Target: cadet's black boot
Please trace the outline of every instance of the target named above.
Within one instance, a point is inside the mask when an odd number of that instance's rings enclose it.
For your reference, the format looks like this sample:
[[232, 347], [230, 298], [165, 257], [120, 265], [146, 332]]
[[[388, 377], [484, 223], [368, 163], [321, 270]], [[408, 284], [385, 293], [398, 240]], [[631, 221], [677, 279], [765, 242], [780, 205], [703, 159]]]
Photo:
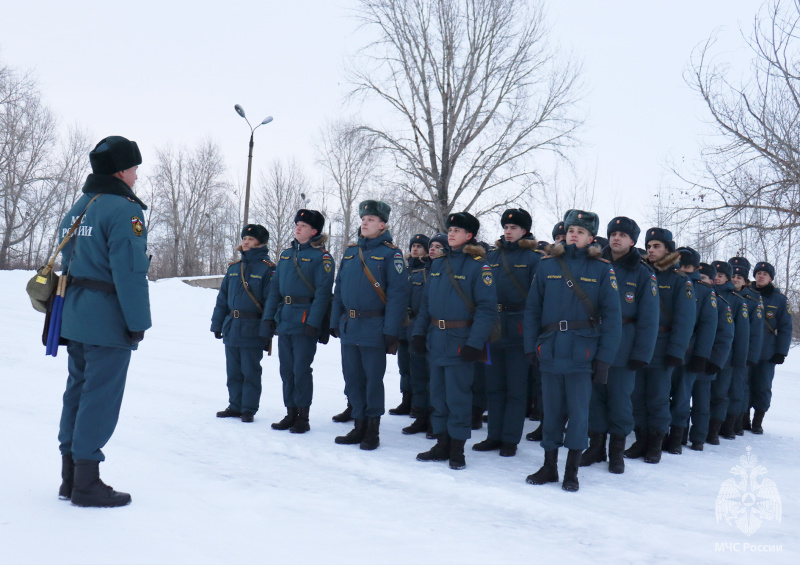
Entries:
[[750, 410], [748, 409], [747, 411], [743, 413], [742, 418], [742, 424], [743, 430], [746, 430], [751, 431], [752, 429], [750, 417]]
[[411, 401], [412, 395], [408, 392], [402, 392], [402, 400], [400, 404], [395, 408], [389, 409], [388, 412], [391, 415], [409, 415], [411, 411]]
[[727, 414], [726, 418], [720, 428], [719, 435], [721, 437], [728, 440], [735, 440], [736, 435], [734, 429], [736, 415], [732, 414]]
[[662, 451], [661, 447], [664, 436], [665, 435], [663, 431], [654, 429], [650, 429], [648, 433], [648, 446], [644, 456], [644, 461], [647, 463], [655, 464], [660, 463]]
[[503, 442], [500, 448], [499, 455], [503, 457], [511, 457], [516, 455], [517, 451], [517, 444], [509, 442]]
[[367, 418], [366, 427], [366, 432], [360, 444], [360, 449], [365, 450], [373, 450], [377, 448], [380, 442], [379, 440], [380, 416], [373, 418]]
[[310, 431], [309, 416], [309, 407], [301, 407], [296, 409], [296, 419], [293, 425], [289, 429], [290, 433], [297, 434], [301, 434]]
[[682, 454], [682, 442], [685, 428], [682, 427], [672, 426], [669, 434], [667, 438], [667, 447], [666, 451], [671, 454]]
[[543, 424], [540, 422], [539, 426], [533, 431], [527, 434], [526, 435], [526, 440], [531, 441], [542, 441], [542, 430]]
[[[643, 456], [647, 450], [648, 444], [648, 436], [646, 431], [640, 428], [634, 428], [635, 440], [631, 447], [624, 451], [625, 457], [635, 459]], [[659, 443], [659, 449], [661, 447]]]
[[450, 457], [450, 445], [451, 441], [447, 432], [439, 434], [437, 443], [428, 451], [420, 453], [416, 456], [416, 460], [425, 462], [432, 461], [447, 461]]
[[429, 424], [429, 412], [425, 409], [418, 409], [418, 416], [410, 426], [402, 428], [402, 434], [411, 435], [427, 431]]
[[484, 409], [477, 406], [472, 406], [471, 430], [477, 430], [483, 428], [483, 417]]
[[751, 425], [753, 434], [759, 435], [763, 435], [763, 429], [762, 425], [765, 412], [757, 409], [754, 412], [752, 423]]
[[692, 441], [690, 448], [695, 451], [703, 451], [704, 449], [704, 442], [696, 441]]
[[608, 449], [609, 465], [609, 473], [620, 474], [624, 473], [624, 455], [626, 436], [613, 434], [610, 436]]
[[540, 485], [553, 482], [558, 482], [559, 478], [557, 465], [558, 455], [558, 449], [550, 451], [545, 451], [545, 460], [543, 466], [536, 472], [530, 475], [526, 479], [527, 484]]
[[340, 444], [349, 445], [360, 444], [364, 439], [366, 432], [366, 424], [364, 420], [356, 419], [354, 427], [350, 432], [343, 436], [339, 436], [335, 438], [335, 443]]
[[243, 412], [241, 416], [241, 421], [245, 423], [252, 423], [254, 420], [254, 414], [250, 412]]
[[719, 445], [719, 434], [722, 423], [722, 421], [717, 419], [711, 419], [709, 424], [709, 428], [706, 440], [706, 443], [713, 445]]
[[487, 439], [477, 443], [473, 444], [472, 450], [482, 452], [486, 452], [491, 451], [498, 450], [502, 447], [503, 443], [502, 441], [488, 438]]
[[734, 433], [738, 436], [743, 436], [744, 434], [743, 422], [744, 414], [742, 413], [737, 415], [734, 424]]
[[62, 454], [62, 469], [61, 474], [62, 478], [62, 482], [59, 489], [59, 499], [64, 500], [69, 500], [73, 489], [74, 475], [74, 462], [71, 454]]
[[594, 463], [599, 462], [604, 462], [607, 458], [606, 447], [607, 433], [597, 434], [593, 434], [589, 434], [590, 443], [589, 448], [583, 452], [580, 461], [580, 466], [589, 466]]
[[287, 407], [287, 414], [281, 421], [271, 424], [271, 428], [277, 430], [286, 430], [292, 427], [297, 419], [297, 408], [293, 407]]
[[565, 468], [564, 479], [562, 485], [562, 489], [569, 492], [577, 492], [579, 489], [578, 472], [579, 464], [581, 460], [582, 450], [575, 450], [569, 449]]
[[224, 409], [226, 410], [216, 412], [216, 417], [220, 418], [237, 417], [241, 417], [241, 412], [233, 410], [229, 408]]
[[346, 408], [343, 412], [332, 417], [332, 421], [339, 423], [344, 423], [348, 422], [352, 420], [352, 406], [349, 401]]
[[688, 426], [683, 428], [683, 435], [681, 441], [682, 445], [687, 445], [689, 440], [689, 431], [688, 424], [686, 425]]
[[111, 487], [103, 483], [99, 476], [99, 461], [87, 460], [75, 460], [74, 484], [71, 497], [72, 503], [77, 506], [86, 507], [117, 507], [126, 505], [131, 502], [131, 497], [128, 493], [118, 492]]
[[450, 443], [449, 464], [450, 469], [457, 470], [461, 470], [466, 467], [464, 451], [465, 440], [451, 439]]

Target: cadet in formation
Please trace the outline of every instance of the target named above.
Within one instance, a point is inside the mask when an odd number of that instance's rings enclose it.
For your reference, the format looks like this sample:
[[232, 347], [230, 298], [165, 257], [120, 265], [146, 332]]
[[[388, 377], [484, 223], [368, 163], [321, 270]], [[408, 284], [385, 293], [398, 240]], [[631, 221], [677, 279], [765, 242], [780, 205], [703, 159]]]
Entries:
[[375, 450], [379, 445], [380, 420], [385, 411], [384, 377], [387, 353], [396, 353], [407, 312], [409, 283], [402, 251], [395, 246], [387, 226], [391, 209], [387, 202], [367, 200], [359, 203], [359, 214], [361, 218], [360, 235], [357, 243], [351, 245], [345, 250], [336, 279], [331, 318], [330, 335], [340, 338], [345, 389], [355, 422], [354, 428], [347, 435], [335, 437], [336, 444], [359, 444], [362, 450]]
[[680, 254], [676, 251], [671, 231], [655, 227], [647, 230], [645, 239], [648, 263], [654, 268], [659, 292], [659, 328], [654, 353], [648, 366], [638, 370], [632, 398], [636, 441], [624, 454], [629, 458], [644, 457], [645, 462], [655, 464], [660, 463], [663, 439], [671, 424], [670, 399], [671, 377], [673, 370], [683, 364], [696, 318], [696, 307], [693, 285], [678, 268]]
[[587, 447], [589, 408], [593, 382], [605, 384], [619, 345], [622, 327], [616, 276], [608, 261], [600, 259], [601, 249], [590, 245], [598, 228], [598, 216], [591, 212], [570, 209], [563, 220], [567, 233], [566, 245], [553, 245], [551, 255], [541, 261], [530, 289], [524, 313], [523, 337], [525, 354], [531, 364], [538, 364], [541, 372], [544, 416], [542, 448], [546, 451], [544, 465], [527, 479], [528, 483], [539, 485], [559, 481], [557, 463], [559, 446], [564, 445], [569, 449], [562, 488], [568, 491], [578, 491], [578, 470], [581, 454]]
[[269, 347], [269, 340], [261, 336], [266, 332], [262, 326], [262, 317], [275, 264], [270, 261], [267, 245], [270, 236], [266, 228], [257, 224], [248, 224], [241, 232], [242, 241], [238, 249], [242, 258], [230, 265], [222, 282], [212, 316], [211, 329], [217, 339], [222, 339], [225, 346], [228, 396], [228, 407], [215, 415], [220, 418], [235, 417], [246, 423], [252, 423], [259, 408], [262, 386], [261, 379], [262, 373], [261, 360], [265, 349]]
[[99, 477], [99, 463], [105, 459], [102, 449], [112, 436], [118, 421], [131, 354], [151, 326], [148, 284], [147, 232], [143, 222], [145, 206], [132, 191], [142, 159], [137, 143], [120, 136], [112, 136], [101, 140], [89, 154], [92, 171], [82, 189], [83, 194], [60, 223], [59, 232], [63, 238], [73, 226], [82, 226], [62, 249], [62, 271], [69, 281], [62, 314], [61, 337], [67, 341], [69, 374], [64, 395], [58, 438], [62, 457], [62, 482], [58, 497], [84, 507], [117, 507], [131, 503], [131, 496], [107, 486]]
[[491, 267], [496, 288], [501, 331], [501, 337], [490, 344], [486, 384], [489, 418], [487, 439], [472, 446], [474, 451], [488, 451], [499, 450], [500, 455], [506, 457], [514, 456], [522, 436], [528, 396], [528, 381], [529, 367], [524, 354], [522, 335], [522, 318], [527, 295], [542, 254], [537, 249], [537, 242], [531, 233], [532, 219], [529, 213], [522, 209], [508, 209], [501, 215], [502, 236], [489, 251], [487, 259]]
[[324, 216], [316, 210], [300, 209], [295, 216], [295, 238], [291, 247], [281, 252], [271, 283], [263, 318], [265, 332], [261, 335], [269, 340], [277, 332], [281, 380], [283, 385], [283, 398], [287, 413], [283, 419], [272, 424], [272, 428], [278, 430], [289, 429], [291, 433], [304, 433], [310, 430], [309, 415], [313, 394], [312, 364], [319, 339], [326, 343], [329, 332], [330, 321], [328, 317], [334, 276], [334, 269], [331, 255], [323, 248], [327, 237], [322, 233], [325, 222]]
[[[763, 298], [765, 331], [759, 361], [753, 369], [750, 384], [750, 405], [754, 410], [751, 432], [755, 434], [763, 434], [763, 419], [771, 404], [773, 379], [776, 365], [784, 362], [791, 343], [792, 331], [792, 313], [787, 297], [777, 290], [773, 284], [775, 276], [775, 269], [769, 262], [758, 262], [754, 268], [754, 288]], [[749, 421], [749, 408], [748, 406], [746, 421]]]
[[603, 251], [603, 257], [610, 262], [616, 275], [622, 320], [622, 335], [616, 355], [609, 371], [607, 383], [593, 383], [589, 413], [589, 448], [581, 455], [580, 467], [607, 460], [606, 441], [610, 433], [608, 446], [609, 472], [619, 474], [624, 472], [624, 453], [626, 437], [633, 430], [634, 422], [631, 395], [634, 388], [636, 371], [645, 367], [651, 361], [657, 336], [659, 307], [657, 286], [652, 269], [645, 263], [635, 246], [641, 231], [634, 220], [623, 216], [612, 219], [607, 228], [609, 244]]
[[417, 455], [418, 461], [449, 461], [450, 469], [465, 469], [464, 444], [471, 436], [472, 404], [472, 386], [476, 362], [487, 360], [485, 348], [497, 318], [497, 298], [491, 268], [483, 256], [483, 248], [477, 245], [476, 237], [480, 227], [478, 220], [466, 211], [449, 215], [446, 221], [449, 248], [442, 257], [434, 259], [413, 332], [413, 346], [417, 354], [428, 353], [430, 369], [430, 398], [433, 409], [432, 428], [439, 441], [430, 450]]

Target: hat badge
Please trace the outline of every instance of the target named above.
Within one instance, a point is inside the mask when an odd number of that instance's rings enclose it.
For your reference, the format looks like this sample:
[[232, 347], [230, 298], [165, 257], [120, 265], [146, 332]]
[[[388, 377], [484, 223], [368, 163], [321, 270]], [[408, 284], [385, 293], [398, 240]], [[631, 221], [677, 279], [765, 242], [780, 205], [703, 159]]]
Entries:
[[616, 223], [619, 224], [620, 222], [620, 220], [617, 220]]
[[578, 214], [578, 217], [579, 219], [582, 218], [582, 214]]

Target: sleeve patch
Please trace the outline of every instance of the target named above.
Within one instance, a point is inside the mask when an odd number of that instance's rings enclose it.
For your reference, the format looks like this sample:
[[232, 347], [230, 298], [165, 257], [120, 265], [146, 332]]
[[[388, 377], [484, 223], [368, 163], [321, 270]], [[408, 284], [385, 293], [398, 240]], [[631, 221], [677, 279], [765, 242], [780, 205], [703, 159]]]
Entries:
[[138, 237], [142, 236], [144, 228], [142, 220], [137, 216], [131, 217], [131, 223], [134, 234]]

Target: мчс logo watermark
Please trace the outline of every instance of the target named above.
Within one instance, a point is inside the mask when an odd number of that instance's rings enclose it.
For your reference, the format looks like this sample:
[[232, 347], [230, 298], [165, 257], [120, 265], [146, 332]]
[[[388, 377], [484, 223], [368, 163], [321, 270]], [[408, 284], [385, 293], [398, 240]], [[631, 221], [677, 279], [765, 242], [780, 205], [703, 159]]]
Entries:
[[763, 521], [775, 520], [780, 523], [782, 515], [782, 507], [780, 495], [774, 482], [767, 478], [762, 478], [767, 472], [765, 467], [758, 464], [757, 457], [751, 453], [752, 447], [746, 446], [747, 453], [739, 458], [740, 464], [732, 467], [731, 472], [736, 478], [729, 478], [722, 483], [716, 501], [716, 518], [718, 523], [724, 520], [729, 525], [734, 525], [748, 537], [759, 529]]

